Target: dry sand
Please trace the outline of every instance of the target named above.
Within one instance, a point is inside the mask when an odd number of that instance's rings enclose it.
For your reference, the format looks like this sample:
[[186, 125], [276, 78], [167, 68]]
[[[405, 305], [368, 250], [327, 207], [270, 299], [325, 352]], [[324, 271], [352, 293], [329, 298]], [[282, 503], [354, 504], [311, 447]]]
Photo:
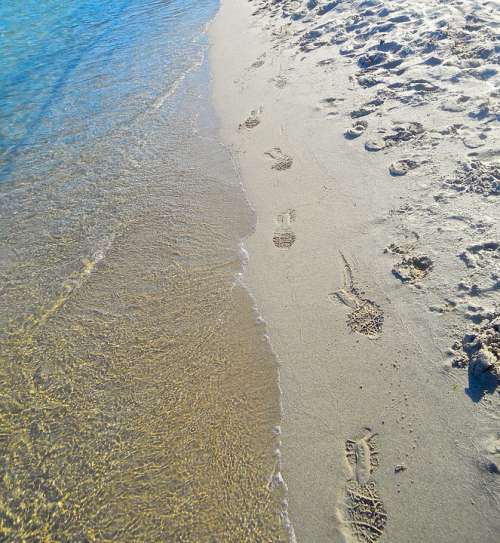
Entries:
[[282, 397], [282, 472], [288, 488], [288, 511], [297, 542], [357, 541], [414, 542], [498, 542], [499, 520], [500, 421], [497, 389], [500, 315], [499, 100], [498, 2], [381, 1], [347, 2], [225, 0], [211, 29], [214, 99], [221, 118], [223, 138], [231, 151], [256, 218], [255, 231], [245, 243], [250, 258], [243, 279], [255, 297], [279, 362]]

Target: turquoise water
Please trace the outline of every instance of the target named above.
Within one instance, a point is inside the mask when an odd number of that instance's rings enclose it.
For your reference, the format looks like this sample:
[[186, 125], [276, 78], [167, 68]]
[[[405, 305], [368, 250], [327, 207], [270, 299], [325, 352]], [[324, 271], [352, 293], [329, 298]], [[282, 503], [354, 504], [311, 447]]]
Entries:
[[275, 362], [248, 295], [235, 279], [242, 267], [239, 243], [250, 231], [253, 220], [227, 150], [218, 141], [217, 120], [211, 108], [205, 27], [217, 8], [216, 0], [57, 0], [5, 0], [0, 3], [0, 407], [0, 541], [44, 543], [136, 542], [248, 542], [285, 540], [279, 518], [281, 491], [268, 484], [277, 464], [272, 428], [279, 424], [279, 397]]
[[112, 0], [104, 2], [96, 0], [61, 1], [8, 0], [0, 4], [0, 113], [2, 120], [0, 137], [1, 181], [7, 181], [11, 175], [17, 176], [16, 166], [22, 167], [17, 158], [26, 148], [50, 146], [72, 143], [79, 144], [129, 122], [153, 105], [200, 57], [200, 29], [215, 12], [218, 0], [147, 0]]

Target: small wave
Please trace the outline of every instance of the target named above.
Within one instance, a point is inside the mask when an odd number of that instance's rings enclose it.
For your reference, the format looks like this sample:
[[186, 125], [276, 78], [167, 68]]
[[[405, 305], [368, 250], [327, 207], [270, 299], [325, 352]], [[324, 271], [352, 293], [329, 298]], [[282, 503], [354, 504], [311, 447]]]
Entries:
[[62, 284], [61, 290], [60, 294], [42, 309], [29, 315], [23, 320], [22, 324], [10, 332], [10, 337], [22, 336], [36, 328], [43, 326], [48, 320], [59, 312], [75, 291], [82, 287], [99, 263], [105, 259], [106, 254], [111, 247], [114, 237], [114, 235], [104, 242], [102, 247], [98, 249], [88, 258], [82, 259], [82, 266], [80, 270], [70, 275]]

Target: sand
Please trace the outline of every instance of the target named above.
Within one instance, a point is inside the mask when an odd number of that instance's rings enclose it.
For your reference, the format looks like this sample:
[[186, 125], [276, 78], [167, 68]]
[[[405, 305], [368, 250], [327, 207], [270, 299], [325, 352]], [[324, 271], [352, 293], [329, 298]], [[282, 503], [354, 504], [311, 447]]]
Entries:
[[255, 216], [255, 230], [245, 243], [249, 258], [243, 278], [266, 324], [271, 344], [279, 362], [282, 397], [282, 472], [286, 484], [290, 539], [300, 542], [354, 541], [417, 542], [496, 542], [500, 528], [499, 503], [500, 440], [498, 380], [500, 293], [499, 133], [499, 54], [494, 42], [500, 19], [494, 2], [385, 1], [345, 2], [224, 0], [210, 31], [214, 99], [221, 121], [222, 139], [230, 150]]

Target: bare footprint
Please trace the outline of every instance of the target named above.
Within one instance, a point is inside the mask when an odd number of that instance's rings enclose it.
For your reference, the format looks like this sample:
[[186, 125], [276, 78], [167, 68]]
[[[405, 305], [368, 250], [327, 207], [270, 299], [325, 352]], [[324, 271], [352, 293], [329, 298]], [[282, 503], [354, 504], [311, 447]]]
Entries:
[[360, 436], [346, 441], [345, 448], [346, 458], [350, 474], [336, 510], [337, 516], [345, 533], [347, 540], [354, 539], [361, 542], [372, 543], [377, 541], [383, 534], [387, 520], [387, 513], [383, 503], [379, 496], [377, 486], [372, 476], [378, 465], [378, 454], [375, 441], [376, 434], [367, 427]]
[[273, 235], [273, 242], [276, 247], [284, 249], [290, 248], [294, 243], [296, 239], [296, 235], [291, 228], [291, 223], [295, 221], [296, 213], [294, 209], [290, 209], [285, 212], [281, 213], [277, 216], [278, 227]]
[[283, 152], [279, 147], [275, 147], [265, 153], [267, 157], [273, 160], [272, 169], [280, 171], [288, 169], [292, 166], [293, 162], [293, 158]]
[[343, 254], [341, 254], [344, 264], [344, 285], [342, 289], [329, 295], [333, 301], [339, 301], [353, 310], [348, 316], [347, 324], [351, 331], [363, 334], [373, 339], [379, 337], [382, 331], [384, 316], [382, 309], [374, 302], [363, 297], [362, 292], [355, 286], [352, 271], [350, 266]]

